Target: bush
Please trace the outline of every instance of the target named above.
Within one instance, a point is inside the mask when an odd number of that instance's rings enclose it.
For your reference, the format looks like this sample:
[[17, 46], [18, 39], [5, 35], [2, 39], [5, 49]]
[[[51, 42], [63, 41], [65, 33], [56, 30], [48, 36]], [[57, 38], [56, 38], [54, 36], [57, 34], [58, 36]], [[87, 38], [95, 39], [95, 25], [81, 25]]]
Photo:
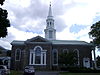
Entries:
[[20, 71], [11, 70], [11, 71], [10, 75], [23, 75], [23, 73], [24, 72]]
[[69, 73], [70, 72], [78, 73], [76, 72], [80, 73], [84, 73], [85, 71], [85, 73], [92, 72], [92, 69], [88, 68], [80, 67], [70, 67], [69, 69]]
[[97, 69], [94, 70], [89, 68], [81, 67], [61, 67], [60, 70], [62, 71], [66, 71], [74, 73], [100, 73], [100, 70], [95, 70]]

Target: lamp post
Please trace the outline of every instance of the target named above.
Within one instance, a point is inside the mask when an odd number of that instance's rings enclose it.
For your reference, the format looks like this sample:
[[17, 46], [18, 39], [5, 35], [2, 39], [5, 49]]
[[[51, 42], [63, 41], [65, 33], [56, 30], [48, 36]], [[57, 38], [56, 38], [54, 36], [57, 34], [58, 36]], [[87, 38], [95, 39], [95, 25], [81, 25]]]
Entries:
[[95, 45], [93, 45], [92, 50], [93, 50], [94, 60], [94, 68], [97, 69], [96, 58], [95, 47]]

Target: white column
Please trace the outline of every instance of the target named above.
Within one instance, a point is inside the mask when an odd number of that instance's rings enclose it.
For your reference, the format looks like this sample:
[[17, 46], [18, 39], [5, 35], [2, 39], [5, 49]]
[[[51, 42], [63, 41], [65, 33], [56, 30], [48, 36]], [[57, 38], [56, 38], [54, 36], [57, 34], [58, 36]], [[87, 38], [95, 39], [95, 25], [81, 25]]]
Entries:
[[97, 68], [96, 59], [95, 49], [93, 49], [94, 59], [94, 64], [95, 70]]
[[80, 65], [79, 56], [79, 50], [78, 53], [78, 67]]
[[41, 51], [41, 64], [43, 64], [43, 53]]
[[31, 64], [31, 51], [30, 53], [29, 64], [30, 66]]
[[33, 66], [35, 63], [35, 53], [33, 53]]
[[44, 53], [44, 63], [46, 66], [46, 53]]
[[78, 59], [78, 67], [80, 65], [79, 60], [79, 56]]
[[11, 61], [10, 60], [12, 59], [8, 59], [8, 67], [10, 70], [10, 65]]

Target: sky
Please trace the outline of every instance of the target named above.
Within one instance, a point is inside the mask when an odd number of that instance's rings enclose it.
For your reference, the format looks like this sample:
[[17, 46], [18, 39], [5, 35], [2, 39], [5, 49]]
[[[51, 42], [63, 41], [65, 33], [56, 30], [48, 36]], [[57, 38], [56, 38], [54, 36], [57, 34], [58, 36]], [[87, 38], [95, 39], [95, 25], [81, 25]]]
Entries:
[[[51, 3], [53, 16], [55, 21], [56, 37], [59, 40], [79, 40], [89, 42], [93, 39], [90, 39], [88, 33], [90, 30], [91, 25], [97, 22], [98, 21], [100, 21], [100, 0], [5, 0], [4, 5], [2, 6], [0, 6], [1, 7], [5, 9], [7, 9], [8, 13], [8, 18], [10, 21], [11, 27], [8, 27], [8, 34], [6, 38], [0, 38], [0, 46], [4, 47], [4, 48], [12, 50], [11, 49], [11, 45], [10, 43], [14, 40], [25, 40], [29, 39], [38, 35], [44, 37], [44, 30], [46, 27], [46, 20], [48, 15], [49, 5], [51, 1]], [[98, 51], [97, 53], [99, 53]]]

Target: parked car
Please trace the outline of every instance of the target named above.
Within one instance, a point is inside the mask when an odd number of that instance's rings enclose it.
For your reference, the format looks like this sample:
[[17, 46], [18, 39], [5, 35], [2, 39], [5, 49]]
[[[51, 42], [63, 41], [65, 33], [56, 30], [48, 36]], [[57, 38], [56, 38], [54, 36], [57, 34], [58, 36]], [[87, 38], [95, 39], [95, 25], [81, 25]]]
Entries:
[[10, 70], [6, 68], [8, 67], [4, 65], [0, 65], [0, 75], [9, 75], [10, 74]]
[[26, 66], [24, 70], [24, 75], [35, 75], [35, 70], [33, 66]]

